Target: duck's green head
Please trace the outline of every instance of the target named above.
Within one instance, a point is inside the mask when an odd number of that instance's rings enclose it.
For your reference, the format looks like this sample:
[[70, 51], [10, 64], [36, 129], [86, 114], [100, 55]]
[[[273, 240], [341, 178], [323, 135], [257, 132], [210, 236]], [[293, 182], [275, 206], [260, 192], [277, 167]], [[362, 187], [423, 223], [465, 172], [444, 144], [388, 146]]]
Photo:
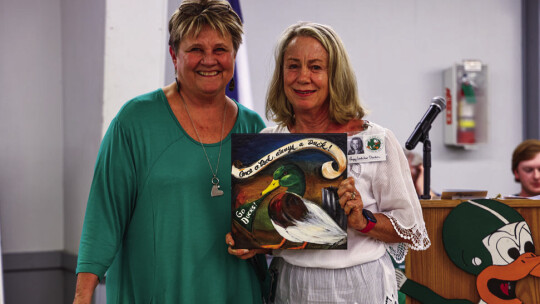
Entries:
[[[453, 209], [444, 221], [442, 234], [445, 250], [451, 260], [460, 268], [472, 274], [477, 275], [487, 267], [496, 264], [504, 264], [499, 262], [500, 256], [507, 256], [512, 255], [510, 249], [517, 251], [518, 257], [520, 248], [525, 248], [525, 243], [528, 238], [522, 237], [524, 244], [515, 249], [503, 242], [495, 242], [497, 232], [507, 225], [514, 223], [524, 222], [523, 217], [516, 211], [507, 205], [497, 201], [488, 199], [478, 199], [461, 203]], [[511, 233], [499, 233], [504, 235], [504, 240], [513, 244], [519, 244], [519, 240], [510, 242]], [[496, 243], [491, 251], [489, 246], [488, 241]], [[510, 257], [505, 260], [511, 261]], [[533, 246], [532, 241], [529, 246]]]
[[303, 196], [305, 192], [305, 177], [304, 173], [301, 168], [294, 164], [285, 164], [276, 169], [273, 174], [273, 180], [269, 186], [262, 192], [262, 196], [280, 187], [287, 187], [287, 192], [294, 193]]

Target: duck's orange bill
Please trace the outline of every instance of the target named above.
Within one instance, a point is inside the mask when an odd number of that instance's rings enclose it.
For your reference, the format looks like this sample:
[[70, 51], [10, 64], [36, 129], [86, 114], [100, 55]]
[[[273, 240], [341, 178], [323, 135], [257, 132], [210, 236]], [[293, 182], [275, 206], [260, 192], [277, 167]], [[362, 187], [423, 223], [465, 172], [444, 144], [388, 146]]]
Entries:
[[529, 275], [540, 277], [540, 256], [537, 256], [533, 253], [525, 253], [519, 257], [513, 262], [507, 265], [497, 265], [489, 266], [480, 273], [477, 278], [477, 289], [480, 296], [486, 303], [515, 304], [523, 303], [515, 295], [516, 282], [524, 278]]

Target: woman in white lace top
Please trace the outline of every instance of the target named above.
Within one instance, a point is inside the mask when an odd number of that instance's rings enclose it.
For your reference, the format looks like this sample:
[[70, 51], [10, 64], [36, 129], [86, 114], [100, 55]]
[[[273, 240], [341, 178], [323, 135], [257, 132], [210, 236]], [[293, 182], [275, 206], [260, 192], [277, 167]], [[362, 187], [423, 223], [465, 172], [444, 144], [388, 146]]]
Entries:
[[[271, 118], [279, 125], [262, 130], [266, 133], [348, 133], [348, 139], [361, 137], [363, 144], [363, 153], [348, 156], [348, 178], [342, 182], [338, 190], [341, 205], [348, 217], [348, 241], [347, 250], [273, 250], [272, 254], [276, 256], [278, 275], [275, 303], [397, 303], [397, 290], [395, 274], [389, 253], [399, 262], [403, 260], [408, 248], [423, 250], [429, 247], [430, 243], [425, 227], [420, 206], [411, 177], [409, 167], [400, 145], [391, 131], [371, 122], [363, 120], [365, 112], [360, 104], [357, 92], [356, 80], [341, 40], [329, 26], [314, 23], [300, 22], [286, 29], [279, 42], [276, 55], [276, 66], [267, 97], [267, 117]], [[248, 258], [263, 250], [233, 249], [229, 246], [229, 252], [242, 258]], [[235, 243], [228, 234], [226, 240], [230, 246]]]

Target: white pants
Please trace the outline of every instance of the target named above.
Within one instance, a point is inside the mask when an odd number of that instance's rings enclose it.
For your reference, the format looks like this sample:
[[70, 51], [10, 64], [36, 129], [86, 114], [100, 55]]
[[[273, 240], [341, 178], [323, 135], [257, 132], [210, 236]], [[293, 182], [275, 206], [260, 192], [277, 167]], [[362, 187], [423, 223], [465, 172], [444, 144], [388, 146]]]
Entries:
[[288, 303], [292, 304], [305, 303], [346, 303], [369, 304], [398, 304], [397, 286], [393, 264], [389, 255], [385, 254], [379, 260], [347, 268], [335, 269], [309, 268], [292, 265], [279, 258], [277, 262], [278, 276], [275, 301], [276, 304]]

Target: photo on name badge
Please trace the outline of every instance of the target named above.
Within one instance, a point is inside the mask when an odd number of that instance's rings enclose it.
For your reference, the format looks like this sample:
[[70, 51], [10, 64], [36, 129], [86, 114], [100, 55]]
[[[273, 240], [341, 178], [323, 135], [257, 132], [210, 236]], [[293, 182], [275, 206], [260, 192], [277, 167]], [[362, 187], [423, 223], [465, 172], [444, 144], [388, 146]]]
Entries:
[[362, 137], [359, 135], [355, 136], [353, 136], [348, 139], [348, 150], [347, 155], [353, 155], [364, 154], [364, 150]]

